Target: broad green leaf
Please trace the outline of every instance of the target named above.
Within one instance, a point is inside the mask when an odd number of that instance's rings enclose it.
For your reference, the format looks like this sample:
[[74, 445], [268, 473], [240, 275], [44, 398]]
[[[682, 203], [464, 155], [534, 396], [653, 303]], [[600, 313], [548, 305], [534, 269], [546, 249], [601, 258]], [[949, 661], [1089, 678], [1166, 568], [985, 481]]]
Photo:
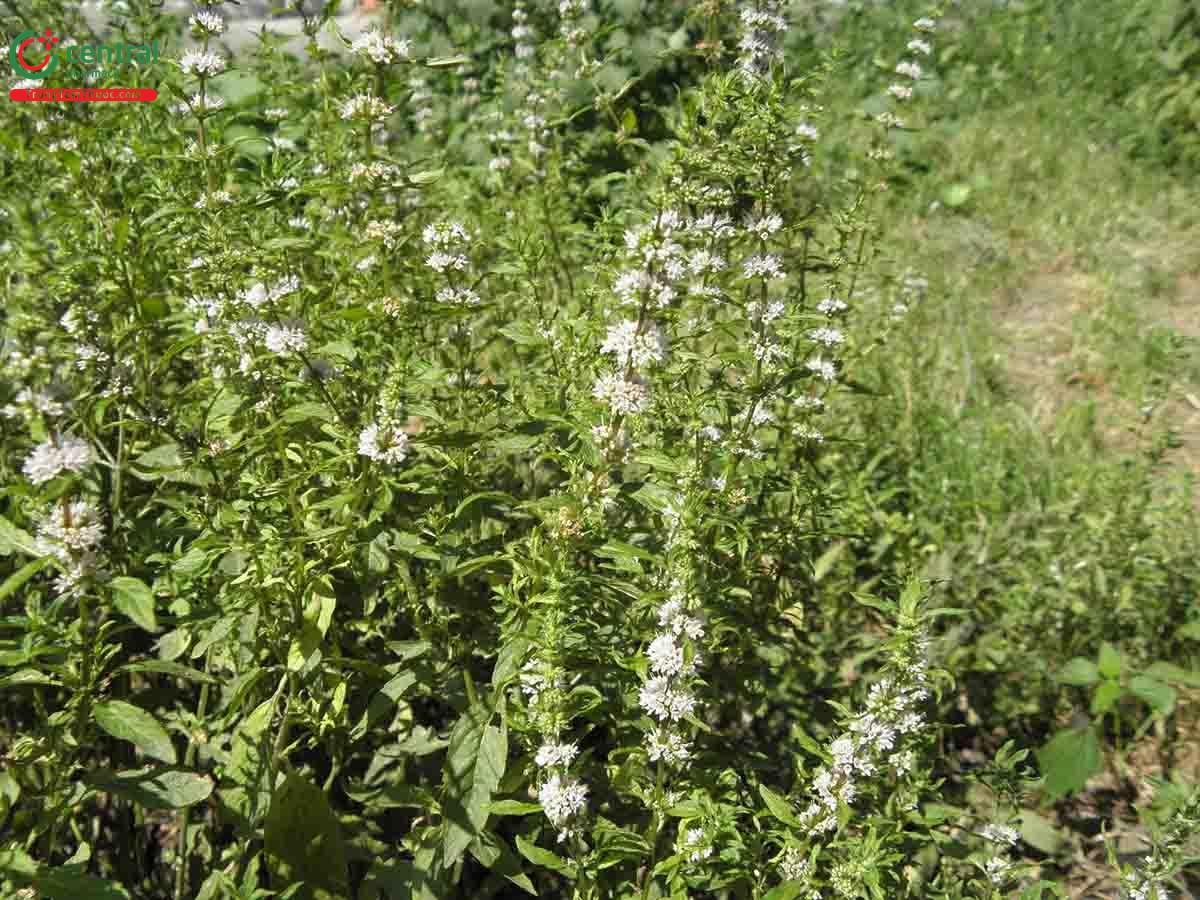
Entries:
[[507, 740], [499, 729], [488, 724], [492, 714], [482, 706], [476, 705], [469, 708], [457, 722], [450, 735], [444, 772], [446, 794], [443, 806], [445, 825], [443, 844], [443, 863], [448, 866], [457, 860], [480, 833], [486, 823], [492, 795], [498, 786], [506, 768]]
[[1146, 675], [1136, 675], [1129, 681], [1129, 691], [1150, 706], [1159, 716], [1168, 716], [1174, 709], [1177, 698], [1177, 691], [1168, 685]]
[[1200, 672], [1191, 671], [1174, 664], [1160, 661], [1152, 664], [1146, 668], [1143, 674], [1160, 681], [1170, 684], [1181, 684], [1200, 688]]
[[110, 583], [114, 593], [113, 603], [118, 610], [144, 630], [150, 632], [158, 631], [155, 613], [155, 602], [153, 594], [149, 587], [139, 579], [126, 576], [120, 576], [112, 579]]
[[122, 701], [109, 701], [96, 704], [93, 713], [97, 724], [111, 736], [131, 742], [147, 755], [171, 765], [176, 763], [175, 749], [168, 734], [152, 714], [132, 704]]
[[1064, 837], [1054, 826], [1051, 822], [1034, 811], [1026, 809], [1021, 811], [1019, 815], [1019, 832], [1024, 841], [1041, 852], [1050, 856], [1055, 855], [1064, 843]]
[[1057, 675], [1057, 679], [1063, 683], [1082, 686], [1086, 686], [1096, 683], [1100, 677], [1098, 668], [1092, 661], [1078, 656], [1065, 664]]
[[266, 852], [274, 858], [281, 885], [303, 880], [307, 888], [297, 896], [311, 897], [315, 900], [339, 900], [348, 894], [349, 880], [346, 856], [338, 819], [321, 790], [293, 771], [274, 792], [264, 826]]
[[1092, 715], [1101, 716], [1108, 712], [1117, 702], [1125, 691], [1118, 682], [1110, 680], [1105, 680], [1096, 689], [1093, 695], [1090, 708]]
[[1095, 730], [1088, 727], [1083, 729], [1066, 729], [1059, 732], [1045, 745], [1036, 752], [1045, 780], [1045, 789], [1050, 796], [1056, 799], [1076, 792], [1084, 787], [1090, 777], [1102, 769], [1102, 753]]
[[149, 809], [173, 809], [182, 808], [202, 802], [210, 796], [214, 787], [212, 779], [202, 774], [175, 768], [147, 768], [118, 772], [96, 770], [83, 776], [84, 782], [95, 789], [123, 797]]
[[1101, 645], [1098, 661], [1099, 672], [1104, 678], [1116, 679], [1121, 675], [1122, 661], [1119, 651], [1107, 641]]

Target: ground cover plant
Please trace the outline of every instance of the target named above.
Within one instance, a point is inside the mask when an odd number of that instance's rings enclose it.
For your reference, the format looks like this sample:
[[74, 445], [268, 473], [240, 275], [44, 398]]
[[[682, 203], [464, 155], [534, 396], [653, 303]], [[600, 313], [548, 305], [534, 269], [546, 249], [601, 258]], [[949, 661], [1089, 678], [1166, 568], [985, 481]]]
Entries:
[[[0, 630], [0, 891], [19, 898], [889, 898], [1186, 897], [1200, 811], [1196, 790], [1197, 570], [1190, 434], [1179, 422], [1200, 372], [1179, 300], [1200, 275], [1187, 213], [1194, 16], [1187, 2], [1139, 22], [1117, 4], [1032, 3], [975, 10], [914, 5], [735, 3], [384, 4], [370, 25], [347, 35], [334, 7], [300, 9], [295, 43], [266, 32], [235, 51], [236, 6], [204, 3], [179, 19], [137, 0], [107, 7], [101, 36], [73, 3], [6, 5], [5, 31], [165, 47], [160, 61], [92, 71], [91, 83], [157, 88], [156, 103], [6, 103], [1, 133]], [[1079, 313], [1050, 319], [1048, 364], [1013, 335], [1039, 290]], [[18, 91], [88, 78], [65, 67], [44, 81], [13, 80]], [[1124, 80], [1100, 63], [1103, 48], [1127, 62]], [[994, 122], [1022, 139], [997, 147]], [[1155, 226], [1154, 252], [1131, 242]]]

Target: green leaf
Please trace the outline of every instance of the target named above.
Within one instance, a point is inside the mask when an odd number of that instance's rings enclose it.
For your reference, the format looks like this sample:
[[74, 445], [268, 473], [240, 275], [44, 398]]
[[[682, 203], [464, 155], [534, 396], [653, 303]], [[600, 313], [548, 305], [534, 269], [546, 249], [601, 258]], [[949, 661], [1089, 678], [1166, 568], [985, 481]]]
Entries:
[[266, 851], [275, 861], [278, 874], [284, 884], [295, 881], [304, 881], [309, 891], [299, 894], [318, 900], [340, 900], [348, 894], [349, 882], [347, 863], [339, 822], [324, 793], [294, 771], [274, 793], [264, 825]]
[[1031, 846], [1045, 854], [1051, 856], [1055, 855], [1063, 845], [1064, 841], [1063, 835], [1055, 828], [1051, 822], [1034, 811], [1025, 809], [1019, 813], [1019, 831], [1022, 839]]
[[7, 556], [17, 551], [34, 556], [42, 555], [37, 549], [33, 537], [28, 533], [12, 524], [8, 519], [0, 515], [0, 556]]
[[490, 801], [505, 771], [507, 754], [507, 740], [500, 730], [488, 724], [492, 715], [486, 708], [478, 705], [468, 708], [451, 731], [445, 766], [445, 781], [446, 795], [443, 805], [445, 828], [443, 843], [443, 861], [446, 866], [453, 864], [481, 832], [487, 820]]
[[489, 813], [498, 816], [525, 815], [543, 812], [540, 804], [521, 801], [513, 799], [504, 799], [506, 800], [495, 801], [489, 804]]
[[37, 892], [50, 900], [129, 900], [130, 894], [121, 886], [85, 873], [84, 866], [80, 864], [41, 869], [33, 881], [33, 885]]
[[805, 889], [805, 882], [793, 880], [784, 883], [773, 888], [763, 896], [763, 900], [793, 900], [801, 894]]
[[814, 582], [820, 582], [836, 563], [848, 545], [847, 541], [842, 541], [835, 544], [823, 553], [814, 564], [814, 569], [813, 578]]
[[296, 423], [313, 419], [319, 419], [325, 421], [334, 421], [335, 415], [326, 404], [313, 401], [297, 403], [283, 412], [282, 419], [288, 423]]
[[113, 737], [131, 742], [147, 755], [172, 765], [176, 763], [175, 749], [168, 734], [153, 715], [137, 706], [123, 701], [110, 701], [96, 704], [94, 708], [94, 719], [102, 729]]
[[[1200, 640], [1200, 621], [1188, 623], [1180, 627], [1176, 632], [1176, 636], [1182, 639]], [[3, 554], [3, 539], [0, 535], [0, 554]]]
[[120, 672], [146, 672], [169, 675], [186, 679], [200, 683], [217, 684], [217, 679], [198, 670], [179, 663], [163, 660], [147, 660], [123, 665], [116, 670]]
[[957, 183], [945, 187], [942, 192], [942, 200], [947, 207], [954, 208], [959, 208], [966, 204], [970, 197], [972, 190], [970, 185], [963, 183]]
[[1098, 663], [1098, 667], [1101, 675], [1107, 678], [1114, 679], [1119, 678], [1121, 671], [1122, 663], [1119, 651], [1111, 643], [1105, 642], [1100, 649]]
[[1096, 689], [1093, 695], [1090, 708], [1091, 714], [1095, 716], [1101, 716], [1108, 712], [1116, 703], [1124, 692], [1119, 682], [1105, 679]]
[[1037, 751], [1037, 757], [1045, 778], [1045, 789], [1052, 798], [1057, 799], [1082, 789], [1090, 777], [1102, 769], [1102, 753], [1097, 736], [1091, 726], [1081, 730], [1067, 729], [1060, 731], [1045, 745]]
[[1163, 682], [1171, 684], [1181, 684], [1200, 688], [1200, 672], [1191, 671], [1174, 664], [1160, 661], [1154, 663], [1147, 667], [1143, 674]]
[[515, 840], [518, 849], [525, 858], [536, 865], [559, 872], [572, 879], [576, 877], [575, 866], [553, 852], [539, 847], [518, 835]]
[[114, 593], [113, 603], [116, 609], [144, 630], [152, 633], [157, 631], [154, 596], [149, 587], [139, 579], [126, 576], [120, 576], [112, 579], [110, 583]]
[[1136, 675], [1129, 681], [1129, 691], [1147, 704], [1160, 716], [1168, 716], [1174, 709], [1177, 698], [1177, 691], [1168, 685], [1146, 675]]
[[443, 68], [460, 66], [470, 62], [470, 57], [463, 55], [455, 55], [457, 56], [438, 57], [428, 58], [425, 62], [426, 66], [432, 68]]
[[1077, 657], [1065, 664], [1057, 675], [1057, 679], [1063, 683], [1082, 686], [1086, 686], [1096, 683], [1100, 677], [1098, 667], [1091, 661], [1081, 657]]
[[783, 797], [763, 785], [759, 785], [759, 792], [773, 816], [784, 823], [799, 828], [801, 824], [791, 807], [790, 803]]
[[7, 578], [0, 586], [0, 603], [19, 590], [35, 575], [52, 562], [52, 557], [44, 557], [32, 561], [26, 564]]
[[191, 806], [203, 801], [210, 796], [214, 788], [213, 781], [207, 776], [182, 769], [146, 768], [117, 772], [100, 769], [85, 774], [82, 779], [87, 785], [101, 791], [114, 794], [134, 802], [147, 809], [176, 809]]
[[5, 688], [26, 685], [59, 685], [58, 679], [34, 669], [26, 668], [14, 672], [0, 680], [0, 686]]
[[480, 863], [518, 886], [531, 895], [537, 896], [537, 892], [529, 878], [521, 869], [521, 861], [507, 843], [495, 835], [485, 832], [470, 845], [470, 852]]

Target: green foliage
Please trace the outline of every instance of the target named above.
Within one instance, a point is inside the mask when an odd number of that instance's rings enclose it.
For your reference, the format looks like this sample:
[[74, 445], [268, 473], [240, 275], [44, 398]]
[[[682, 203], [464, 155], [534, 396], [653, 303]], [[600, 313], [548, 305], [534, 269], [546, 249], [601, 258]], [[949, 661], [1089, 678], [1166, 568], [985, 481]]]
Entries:
[[[1082, 453], [1086, 421], [1048, 441], [1019, 416], [987, 363], [971, 389], [951, 397], [936, 309], [955, 316], [950, 283], [906, 270], [897, 203], [936, 200], [967, 224], [999, 197], [989, 175], [935, 169], [955, 103], [999, 108], [1026, 72], [1043, 87], [1061, 76], [1129, 112], [1146, 100], [1098, 64], [1101, 46], [1132, 60], [1147, 46], [1140, 26], [1105, 13], [1092, 35], [1071, 3], [1027, 2], [1021, 9], [938, 11], [856, 3], [806, 12], [769, 5], [389, 3], [368, 42], [340, 40], [335, 5], [291, 21], [304, 38], [290, 43], [267, 33], [227, 57], [219, 36], [133, 0], [112, 6], [104, 35], [168, 46], [170, 59], [99, 76], [99, 85], [155, 87], [156, 104], [10, 103], [0, 113], [0, 404], [0, 682], [6, 690], [0, 794], [0, 893], [23, 898], [367, 898], [933, 898], [1065, 896], [1045, 875], [1068, 863], [1069, 837], [1050, 809], [1145, 738], [1183, 722], [1196, 676], [1194, 513], [1186, 496], [1164, 498], [1155, 457], [1122, 461]], [[2, 14], [14, 34], [33, 17], [81, 40], [92, 31], [74, 4], [40, 0]], [[1164, 790], [1157, 810], [1175, 847], [1194, 824], [1192, 801]], [[1169, 341], [1145, 341], [1146, 366], [1175, 365]], [[1151, 875], [1166, 880], [1183, 864], [1172, 850]], [[1169, 100], [1173, 144], [1184, 101]]]

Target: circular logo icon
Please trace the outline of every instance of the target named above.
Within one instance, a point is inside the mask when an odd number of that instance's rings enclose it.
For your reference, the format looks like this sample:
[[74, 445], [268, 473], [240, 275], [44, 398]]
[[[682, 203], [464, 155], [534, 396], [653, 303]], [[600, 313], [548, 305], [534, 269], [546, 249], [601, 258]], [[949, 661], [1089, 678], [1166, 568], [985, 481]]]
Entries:
[[[48, 49], [53, 43], [57, 43], [58, 38], [52, 38], [48, 29], [44, 38], [35, 32], [28, 30], [17, 35], [10, 45], [10, 63], [14, 72], [23, 77], [40, 80], [49, 76], [57, 67], [58, 57]], [[32, 61], [36, 54], [30, 51], [30, 45], [40, 43], [47, 50], [43, 59], [37, 64]]]

